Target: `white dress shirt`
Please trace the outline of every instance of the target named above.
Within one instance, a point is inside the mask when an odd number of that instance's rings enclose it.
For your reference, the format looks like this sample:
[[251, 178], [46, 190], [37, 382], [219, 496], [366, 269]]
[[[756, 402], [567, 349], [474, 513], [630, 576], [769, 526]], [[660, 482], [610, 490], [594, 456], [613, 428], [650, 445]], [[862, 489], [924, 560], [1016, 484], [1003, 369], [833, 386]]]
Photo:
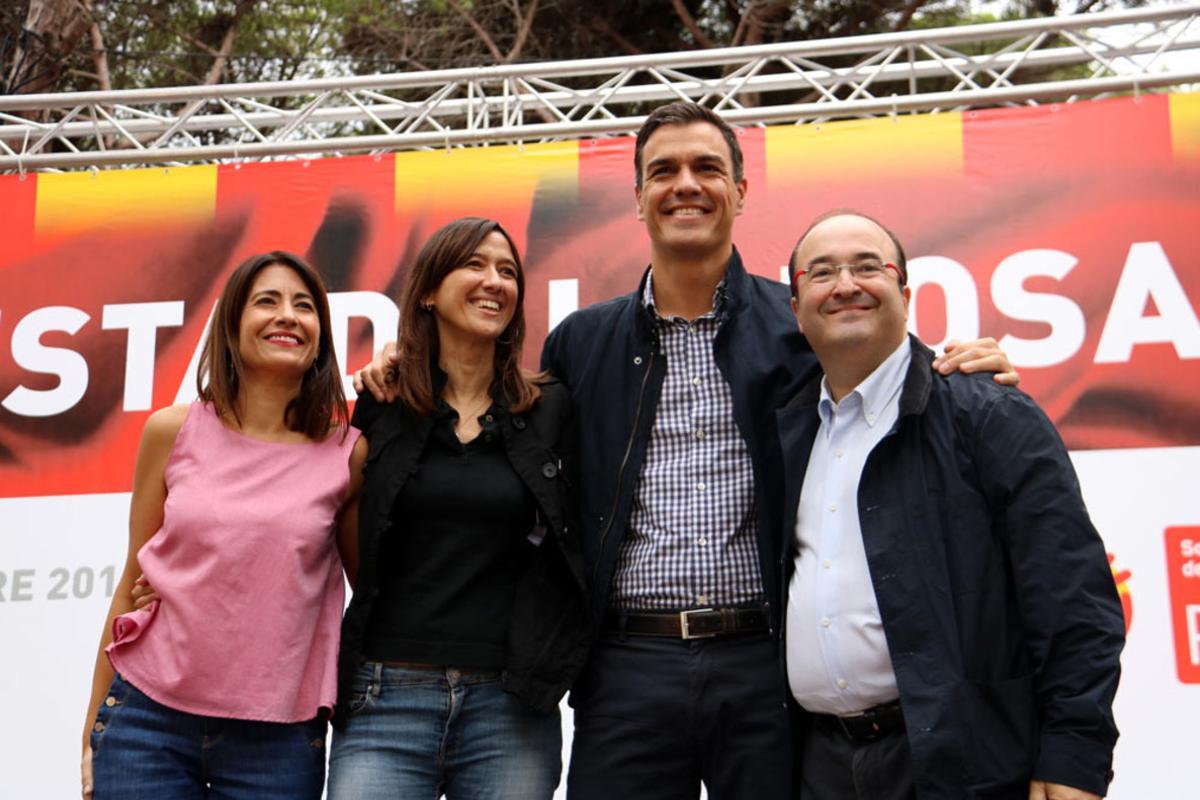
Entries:
[[794, 573], [790, 581], [786, 617], [786, 663], [791, 692], [801, 706], [810, 711], [845, 716], [898, 698], [898, 691], [866, 557], [858, 513], [857, 497], [860, 477], [869, 453], [888, 434], [898, 417], [900, 394], [911, 358], [911, 346], [907, 339], [863, 382], [836, 404], [823, 378], [819, 404], [820, 426], [811, 452], [799, 502], [795, 531], [798, 547]]

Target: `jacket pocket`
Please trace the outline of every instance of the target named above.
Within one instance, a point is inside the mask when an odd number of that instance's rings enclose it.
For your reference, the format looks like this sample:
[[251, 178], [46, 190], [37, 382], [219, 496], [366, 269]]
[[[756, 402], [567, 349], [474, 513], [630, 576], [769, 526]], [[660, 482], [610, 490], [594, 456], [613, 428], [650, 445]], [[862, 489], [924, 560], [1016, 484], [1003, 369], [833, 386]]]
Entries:
[[983, 796], [1010, 788], [1015, 784], [1027, 785], [1035, 764], [1038, 730], [1032, 675], [992, 683], [966, 682], [963, 688], [964, 711], [968, 732], [964, 746], [968, 774], [974, 784], [972, 788]]
[[581, 669], [589, 648], [590, 636], [585, 606], [564, 565], [552, 570], [549, 563], [561, 558], [542, 549], [534, 554], [533, 562], [516, 587], [508, 637], [504, 686], [537, 710], [546, 711], [556, 706]]

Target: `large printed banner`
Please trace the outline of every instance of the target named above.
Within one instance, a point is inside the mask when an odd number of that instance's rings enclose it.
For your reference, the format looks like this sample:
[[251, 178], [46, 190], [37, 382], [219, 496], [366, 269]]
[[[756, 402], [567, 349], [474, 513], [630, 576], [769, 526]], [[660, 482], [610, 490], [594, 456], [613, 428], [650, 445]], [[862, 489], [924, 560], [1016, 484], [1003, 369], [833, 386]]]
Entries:
[[[396, 329], [398, 288], [416, 250], [433, 229], [467, 213], [500, 219], [526, 256], [530, 334], [526, 361], [533, 367], [545, 332], [572, 309], [632, 290], [648, 260], [648, 241], [634, 214], [631, 138], [527, 146], [420, 152], [310, 161], [0, 177], [0, 638], [8, 724], [0, 727], [0, 797], [72, 797], [91, 663], [102, 617], [124, 555], [124, 520], [139, 430], [151, 409], [193, 398], [195, 362], [216, 296], [233, 266], [250, 254], [281, 248], [305, 254], [322, 270], [333, 292], [334, 334], [343, 368], [359, 367]], [[911, 326], [927, 343], [994, 335], [1022, 372], [1022, 386], [1048, 411], [1073, 454], [1091, 511], [1106, 542], [1126, 611], [1129, 639], [1117, 712], [1121, 731], [1113, 798], [1194, 798], [1190, 748], [1200, 706], [1200, 386], [1200, 95], [1175, 94], [1049, 106], [741, 130], [750, 194], [734, 238], [750, 270], [777, 279], [797, 236], [816, 214], [838, 206], [860, 209], [890, 224], [907, 246], [914, 297]]]

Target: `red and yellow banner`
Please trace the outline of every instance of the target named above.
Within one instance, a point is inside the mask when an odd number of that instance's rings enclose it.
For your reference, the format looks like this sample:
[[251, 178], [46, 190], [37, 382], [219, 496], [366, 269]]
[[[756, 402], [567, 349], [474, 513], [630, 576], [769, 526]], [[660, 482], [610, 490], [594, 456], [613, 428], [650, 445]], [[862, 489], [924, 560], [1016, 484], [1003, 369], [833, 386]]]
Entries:
[[[634, 214], [631, 138], [530, 146], [420, 152], [296, 162], [0, 177], [0, 492], [1, 497], [128, 491], [138, 433], [149, 410], [188, 397], [195, 354], [224, 277], [243, 257], [274, 248], [309, 255], [343, 299], [340, 331], [346, 368], [365, 362], [389, 317], [376, 313], [381, 298], [395, 298], [406, 267], [427, 234], [451, 218], [469, 214], [496, 217], [515, 235], [528, 267], [529, 364], [555, 315], [554, 282], [574, 280], [571, 304], [585, 305], [632, 289], [647, 261], [647, 236]], [[1023, 387], [1042, 403], [1073, 450], [1200, 445], [1200, 224], [1200, 95], [1178, 94], [1048, 106], [753, 129], [740, 132], [750, 187], [747, 206], [734, 234], [751, 270], [775, 278], [809, 219], [830, 208], [851, 207], [875, 215], [897, 231], [912, 259], [914, 329], [929, 343], [985, 335], [997, 337], [1023, 374]]]

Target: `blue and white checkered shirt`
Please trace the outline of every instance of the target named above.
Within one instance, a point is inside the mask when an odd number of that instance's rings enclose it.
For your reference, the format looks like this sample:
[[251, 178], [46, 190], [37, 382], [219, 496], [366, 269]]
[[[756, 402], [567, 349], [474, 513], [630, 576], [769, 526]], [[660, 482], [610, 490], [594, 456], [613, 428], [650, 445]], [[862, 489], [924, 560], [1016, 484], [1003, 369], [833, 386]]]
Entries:
[[646, 284], [643, 301], [655, 318], [666, 363], [666, 374], [634, 497], [633, 510], [616, 566], [610, 605], [622, 610], [722, 607], [763, 601], [763, 590], [757, 549], [753, 467], [748, 448], [735, 422], [732, 392], [714, 360], [714, 341], [723, 318], [725, 286], [723, 281], [714, 294], [712, 310], [695, 320], [659, 317], [654, 302], [651, 275]]

